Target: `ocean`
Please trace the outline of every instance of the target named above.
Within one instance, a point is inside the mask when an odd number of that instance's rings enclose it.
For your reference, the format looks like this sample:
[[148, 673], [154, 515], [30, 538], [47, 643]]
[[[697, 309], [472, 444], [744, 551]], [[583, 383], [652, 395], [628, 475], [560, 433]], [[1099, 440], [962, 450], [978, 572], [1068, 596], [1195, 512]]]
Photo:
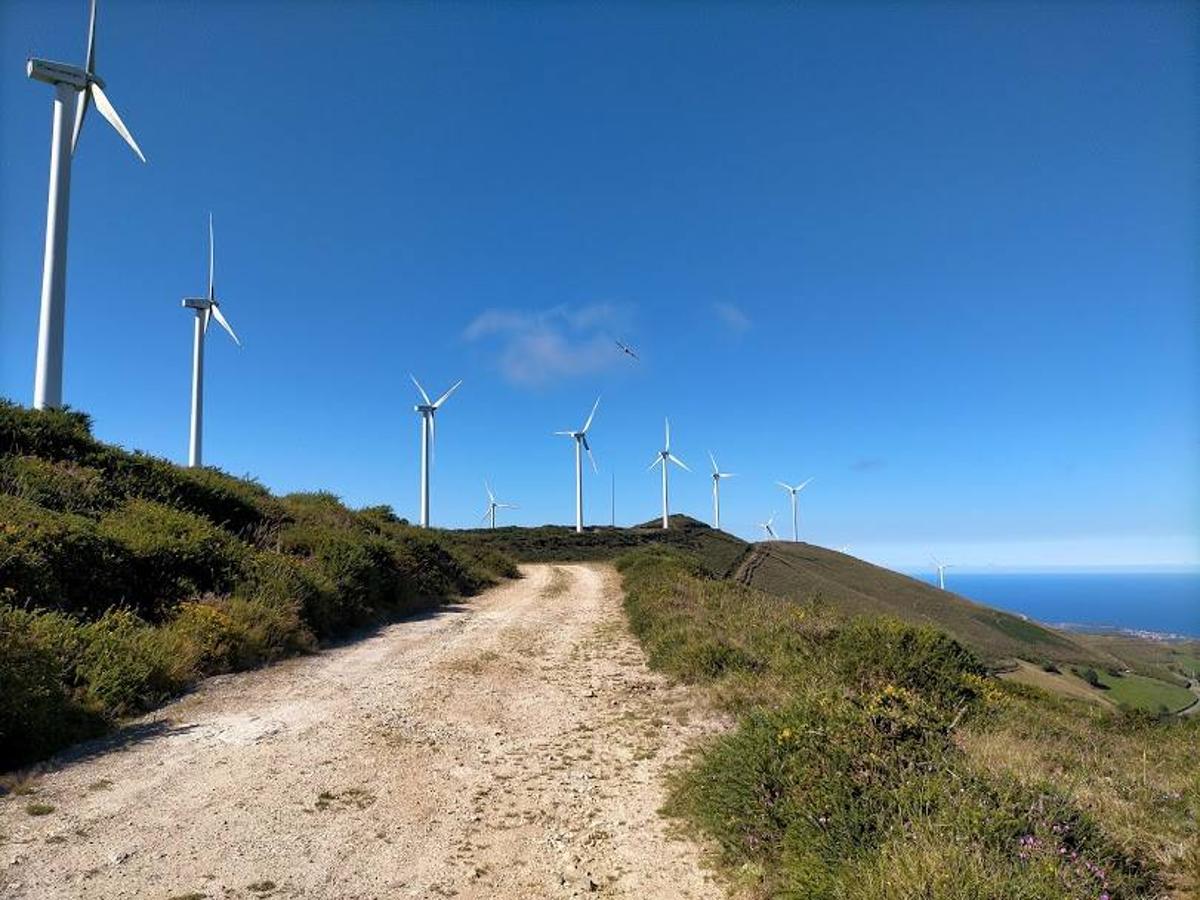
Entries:
[[[946, 589], [985, 604], [1024, 615], [1049, 625], [1081, 626], [1087, 630], [1116, 629], [1200, 637], [1200, 572], [1131, 573], [957, 573], [952, 568], [946, 572]], [[929, 573], [920, 573], [915, 576], [936, 583]]]

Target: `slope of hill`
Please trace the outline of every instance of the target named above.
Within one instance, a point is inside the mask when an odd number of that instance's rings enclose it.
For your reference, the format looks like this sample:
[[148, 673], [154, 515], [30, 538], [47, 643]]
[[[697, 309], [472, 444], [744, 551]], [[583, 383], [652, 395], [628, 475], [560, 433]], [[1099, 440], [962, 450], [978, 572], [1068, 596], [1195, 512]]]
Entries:
[[992, 664], [1016, 658], [1031, 660], [1120, 666], [1122, 661], [1098, 647], [1086, 644], [1071, 635], [983, 605], [909, 577], [838, 552], [804, 543], [769, 542], [754, 545], [754, 549], [741, 561], [733, 577], [744, 584], [778, 596], [806, 599], [816, 596], [849, 614], [887, 614], [915, 624], [928, 624], [943, 629]]

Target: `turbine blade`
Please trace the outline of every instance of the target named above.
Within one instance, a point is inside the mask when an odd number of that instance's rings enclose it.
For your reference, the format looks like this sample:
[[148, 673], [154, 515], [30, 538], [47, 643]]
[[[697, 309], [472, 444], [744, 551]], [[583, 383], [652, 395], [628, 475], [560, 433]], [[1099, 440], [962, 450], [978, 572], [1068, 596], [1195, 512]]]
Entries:
[[710, 450], [708, 454], [709, 455], [713, 470], [714, 475], [719, 475], [719, 467], [712, 452]]
[[592, 451], [585, 438], [584, 441], [584, 446], [590, 461], [595, 474], [598, 474], [598, 467], [594, 457]]
[[208, 280], [208, 298], [210, 303], [215, 301], [215, 244], [212, 212], [209, 215], [209, 257]]
[[202, 333], [206, 336], [211, 318], [211, 313], [210, 308], [205, 308], [203, 315]]
[[790, 492], [794, 489], [791, 486], [781, 481], [777, 481], [776, 484], [785, 490]]
[[555, 435], [568, 436], [574, 437], [575, 432], [569, 431], [557, 431], [552, 433]]
[[815, 477], [810, 477], [810, 478], [801, 483], [795, 490], [797, 492], [801, 491], [812, 482], [814, 481]]
[[71, 146], [71, 153], [74, 154], [79, 137], [90, 100], [90, 89], [86, 89], [78, 94]]
[[486, 522], [490, 515], [491, 509], [490, 505], [484, 512], [480, 518], [480, 522]]
[[433, 403], [434, 408], [439, 408], [461, 385], [463, 381], [459, 380]]
[[647, 469], [647, 471], [652, 470], [655, 466], [660, 464], [663, 460], [662, 455], [656, 455], [654, 460]]
[[484, 482], [486, 491], [490, 501], [495, 503], [495, 497], [491, 488], [487, 480], [485, 478]]
[[108, 99], [103, 90], [98, 83], [92, 82], [89, 87], [89, 91], [93, 96], [98, 110], [133, 150], [142, 162], [146, 162], [144, 155], [131, 134]]
[[97, 9], [97, 4], [96, 0], [91, 0], [90, 7], [88, 33], [87, 52], [85, 66], [85, 71], [90, 75], [94, 74], [95, 70], [95, 36]]
[[670, 447], [670, 436], [669, 419], [664, 418], [665, 426], [665, 446], [664, 450], [669, 453]]
[[592, 423], [601, 398], [599, 396], [594, 404], [592, 409], [580, 432], [586, 434]]
[[415, 376], [410, 373], [410, 377], [414, 384], [417, 388], [424, 400], [426, 405], [432, 405], [428, 395], [415, 377]]
[[689, 467], [682, 461], [673, 455], [668, 455], [669, 460], [682, 468], [686, 471], [691, 471]]
[[240, 347], [241, 345], [240, 341], [228, 322], [220, 311], [218, 304], [214, 303], [209, 308], [212, 314], [218, 322], [228, 333], [237, 345]]

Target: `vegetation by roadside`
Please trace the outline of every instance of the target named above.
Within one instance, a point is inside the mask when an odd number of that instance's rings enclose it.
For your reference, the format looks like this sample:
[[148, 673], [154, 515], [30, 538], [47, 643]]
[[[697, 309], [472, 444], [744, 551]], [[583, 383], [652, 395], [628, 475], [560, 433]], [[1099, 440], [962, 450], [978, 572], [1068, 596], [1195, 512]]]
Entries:
[[943, 632], [879, 616], [850, 618], [819, 600], [787, 600], [708, 575], [695, 558], [666, 548], [644, 548], [620, 559], [629, 623], [646, 648], [651, 665], [687, 681], [705, 683], [739, 721], [734, 730], [702, 749], [689, 769], [679, 774], [668, 809], [716, 841], [726, 873], [741, 889], [760, 896], [853, 898], [1154, 898], [1200, 885], [1196, 827], [1200, 790], [1193, 757], [1200, 731], [1197, 722], [1111, 711], [991, 677], [974, 655]]
[[385, 506], [352, 511], [328, 493], [274, 496], [258, 484], [210, 469], [193, 470], [95, 441], [86, 416], [68, 411], [34, 412], [0, 400], [0, 685], [0, 771], [37, 760], [72, 742], [101, 733], [121, 717], [150, 708], [208, 675], [243, 669], [314, 648], [322, 640], [479, 589], [516, 574], [515, 565], [505, 554], [462, 537], [412, 528]]

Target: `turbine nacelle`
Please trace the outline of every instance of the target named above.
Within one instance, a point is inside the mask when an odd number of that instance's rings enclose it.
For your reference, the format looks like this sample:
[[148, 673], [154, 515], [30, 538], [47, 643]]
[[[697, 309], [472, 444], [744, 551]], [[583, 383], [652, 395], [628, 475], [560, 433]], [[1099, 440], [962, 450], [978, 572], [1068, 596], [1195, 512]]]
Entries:
[[88, 88], [89, 84], [97, 84], [103, 89], [106, 85], [102, 79], [78, 67], [62, 63], [36, 58], [27, 59], [26, 71], [29, 78], [53, 85], [64, 84], [78, 91], [82, 91]]

